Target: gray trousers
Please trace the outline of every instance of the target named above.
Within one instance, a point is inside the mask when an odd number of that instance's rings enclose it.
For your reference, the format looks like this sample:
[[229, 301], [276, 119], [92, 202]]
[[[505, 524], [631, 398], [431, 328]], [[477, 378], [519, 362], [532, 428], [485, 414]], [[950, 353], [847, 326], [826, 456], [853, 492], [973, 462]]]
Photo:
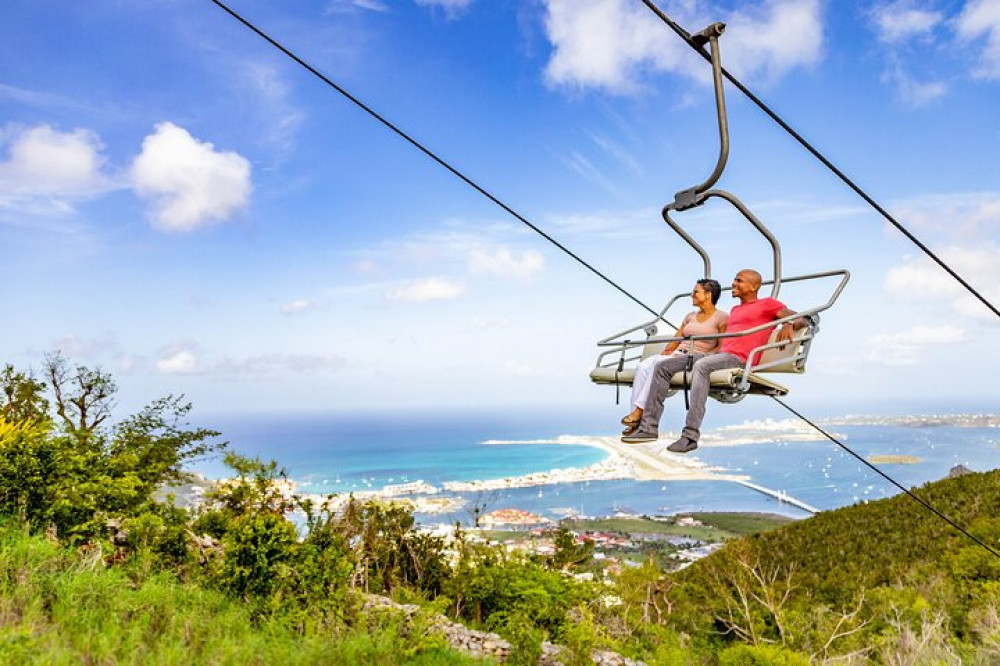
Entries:
[[[683, 435], [697, 442], [700, 437], [700, 427], [705, 415], [706, 404], [710, 385], [710, 376], [713, 371], [744, 366], [745, 362], [737, 356], [727, 353], [717, 353], [711, 354], [693, 353], [694, 364], [689, 376], [690, 387], [689, 396], [689, 405]], [[683, 372], [687, 359], [685, 354], [669, 358], [658, 365], [652, 375], [650, 389], [640, 426], [640, 431], [656, 433], [670, 387], [671, 376], [679, 372]]]

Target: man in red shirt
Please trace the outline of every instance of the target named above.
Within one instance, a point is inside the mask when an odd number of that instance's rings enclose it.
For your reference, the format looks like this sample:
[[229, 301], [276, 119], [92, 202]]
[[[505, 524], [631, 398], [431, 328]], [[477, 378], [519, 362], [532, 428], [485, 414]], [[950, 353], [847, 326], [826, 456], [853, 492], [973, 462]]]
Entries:
[[[773, 326], [748, 335], [721, 339], [718, 352], [707, 354], [695, 352], [690, 384], [690, 398], [686, 421], [681, 437], [667, 447], [671, 452], [686, 453], [697, 448], [710, 384], [710, 376], [713, 371], [744, 366], [752, 350], [767, 343]], [[796, 313], [772, 297], [757, 298], [762, 281], [761, 275], [756, 271], [745, 268], [737, 274], [732, 284], [732, 295], [741, 302], [730, 311], [726, 333], [738, 333]], [[671, 376], [684, 369], [687, 360], [683, 355], [661, 362], [652, 376], [649, 396], [638, 431], [621, 438], [625, 443], [639, 443], [658, 440], [658, 427], [665, 400], [669, 392]], [[782, 325], [777, 340], [791, 341], [794, 330], [805, 326], [806, 322], [801, 318]]]

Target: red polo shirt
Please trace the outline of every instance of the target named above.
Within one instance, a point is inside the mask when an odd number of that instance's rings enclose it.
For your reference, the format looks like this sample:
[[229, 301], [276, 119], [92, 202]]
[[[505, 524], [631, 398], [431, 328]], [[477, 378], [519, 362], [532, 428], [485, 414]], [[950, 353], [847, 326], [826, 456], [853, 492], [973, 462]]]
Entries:
[[[773, 321], [778, 318], [778, 313], [787, 307], [775, 298], [767, 297], [745, 304], [740, 304], [731, 309], [726, 333], [737, 333]], [[733, 354], [745, 361], [753, 349], [767, 343], [772, 327], [742, 337], [726, 338], [721, 341], [720, 352]]]

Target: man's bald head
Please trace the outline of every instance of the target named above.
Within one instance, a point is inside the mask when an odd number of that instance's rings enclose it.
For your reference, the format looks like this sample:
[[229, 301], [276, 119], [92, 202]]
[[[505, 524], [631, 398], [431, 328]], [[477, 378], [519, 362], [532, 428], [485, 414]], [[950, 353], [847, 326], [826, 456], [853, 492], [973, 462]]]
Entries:
[[762, 278], [759, 272], [752, 269], [743, 269], [737, 273], [732, 285], [732, 295], [743, 303], [751, 302], [757, 299], [757, 293], [762, 283]]
[[741, 275], [749, 282], [750, 282], [755, 290], [759, 289], [762, 283], [762, 277], [760, 273], [752, 269], [744, 269], [738, 272]]

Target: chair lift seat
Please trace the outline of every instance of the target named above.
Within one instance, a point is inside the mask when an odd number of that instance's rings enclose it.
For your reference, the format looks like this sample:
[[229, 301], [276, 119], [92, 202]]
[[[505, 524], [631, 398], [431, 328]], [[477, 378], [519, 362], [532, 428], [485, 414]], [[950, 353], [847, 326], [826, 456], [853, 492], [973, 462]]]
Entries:
[[[746, 394], [781, 396], [788, 395], [789, 389], [761, 375], [765, 373], [783, 372], [800, 374], [805, 371], [805, 358], [793, 358], [801, 352], [806, 341], [812, 338], [810, 331], [814, 327], [810, 326], [796, 331], [792, 343], [786, 345], [782, 348], [770, 348], [760, 353], [759, 365], [775, 362], [779, 364], [749, 374], [749, 386], [745, 393], [740, 391], [739, 387], [745, 371], [744, 367], [734, 368], [715, 371], [710, 375], [710, 396], [724, 402], [734, 402], [740, 399]], [[600, 366], [593, 369], [590, 374], [591, 381], [598, 384], [619, 384], [632, 385], [635, 373], [635, 367], [626, 367], [616, 374], [617, 363], [609, 366]], [[653, 343], [644, 345], [642, 360], [662, 352], [666, 343]], [[671, 377], [671, 386], [675, 389], [684, 389], [684, 372], [678, 372]], [[777, 328], [769, 336], [768, 344], [776, 342]], [[783, 359], [788, 359], [787, 363], [779, 363]]]

